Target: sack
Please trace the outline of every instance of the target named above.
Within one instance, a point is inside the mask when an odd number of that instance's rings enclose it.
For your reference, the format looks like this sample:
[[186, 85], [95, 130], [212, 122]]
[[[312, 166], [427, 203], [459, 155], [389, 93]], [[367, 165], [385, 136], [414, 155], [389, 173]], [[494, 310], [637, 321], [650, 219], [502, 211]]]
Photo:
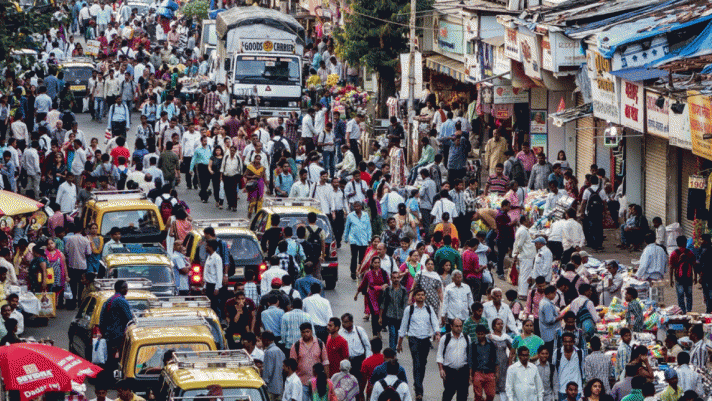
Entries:
[[54, 318], [56, 315], [56, 304], [55, 297], [53, 293], [43, 293], [39, 294], [34, 294], [40, 302], [40, 309], [39, 307], [38, 317]]
[[108, 351], [107, 346], [106, 339], [102, 338], [92, 338], [92, 358], [91, 362], [95, 364], [105, 364], [107, 361]]
[[[44, 284], [50, 286], [54, 285], [54, 270], [53, 268], [48, 266], [46, 269], [46, 275]], [[37, 276], [37, 281], [41, 286], [42, 282], [42, 275], [41, 271], [38, 271]]]
[[72, 292], [71, 287], [67, 285], [68, 286], [65, 286], [63, 295], [65, 300], [73, 300], [74, 298], [74, 296]]

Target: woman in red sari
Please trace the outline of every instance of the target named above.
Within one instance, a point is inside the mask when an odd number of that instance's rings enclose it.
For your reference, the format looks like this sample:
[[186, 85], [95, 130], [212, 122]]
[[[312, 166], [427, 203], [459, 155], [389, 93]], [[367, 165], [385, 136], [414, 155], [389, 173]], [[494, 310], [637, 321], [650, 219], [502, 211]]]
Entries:
[[364, 294], [365, 299], [368, 310], [373, 317], [372, 322], [372, 328], [374, 336], [380, 337], [380, 326], [378, 322], [378, 316], [380, 316], [380, 307], [379, 302], [380, 296], [383, 290], [387, 285], [389, 281], [386, 272], [380, 268], [381, 260], [380, 256], [372, 256], [370, 263], [370, 268], [363, 278], [354, 297], [354, 301], [357, 301], [359, 293]]

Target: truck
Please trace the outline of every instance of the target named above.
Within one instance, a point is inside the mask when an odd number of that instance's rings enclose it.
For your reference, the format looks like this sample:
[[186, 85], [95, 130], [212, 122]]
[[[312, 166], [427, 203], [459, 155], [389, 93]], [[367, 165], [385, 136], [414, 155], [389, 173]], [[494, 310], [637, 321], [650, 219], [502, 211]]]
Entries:
[[304, 28], [291, 16], [278, 11], [253, 5], [254, 6], [236, 7], [218, 13], [216, 20], [217, 48], [211, 61], [211, 78], [217, 83], [224, 83], [229, 89], [233, 103], [239, 106], [252, 117], [283, 117], [288, 118], [291, 112], [300, 113], [300, 104], [302, 93], [302, 58], [305, 42]]

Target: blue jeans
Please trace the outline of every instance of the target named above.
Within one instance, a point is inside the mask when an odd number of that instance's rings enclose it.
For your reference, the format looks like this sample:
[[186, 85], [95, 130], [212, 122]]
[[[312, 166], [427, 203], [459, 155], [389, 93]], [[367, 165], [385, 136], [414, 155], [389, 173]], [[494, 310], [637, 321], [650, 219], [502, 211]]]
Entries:
[[311, 401], [311, 398], [309, 392], [309, 386], [307, 385], [303, 385], [303, 401]]
[[96, 97], [94, 99], [94, 116], [97, 121], [101, 121], [103, 115], [105, 102], [104, 103], [104, 98], [100, 98]]
[[411, 352], [413, 367], [414, 387], [416, 396], [423, 395], [423, 382], [425, 374], [425, 370], [427, 365], [427, 360], [431, 347], [430, 338], [419, 339], [414, 337], [408, 337], [410, 352]]
[[676, 282], [676, 289], [678, 301], [678, 304], [681, 309], [683, 314], [692, 311], [692, 284], [686, 285]]
[[706, 313], [712, 313], [712, 286], [711, 286], [707, 284], [702, 284], [703, 296], [704, 301], [706, 306]]
[[384, 322], [388, 327], [389, 341], [389, 347], [394, 350], [397, 348], [398, 338], [398, 332], [400, 328], [401, 321], [400, 319], [386, 318]]
[[323, 155], [324, 169], [329, 172], [330, 177], [334, 178], [335, 166], [335, 158], [334, 160], [335, 152], [333, 151], [323, 151]]

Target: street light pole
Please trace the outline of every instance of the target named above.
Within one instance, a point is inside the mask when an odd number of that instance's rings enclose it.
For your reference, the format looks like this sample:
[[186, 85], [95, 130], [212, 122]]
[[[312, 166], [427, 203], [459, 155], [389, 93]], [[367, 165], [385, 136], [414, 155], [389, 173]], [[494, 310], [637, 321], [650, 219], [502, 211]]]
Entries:
[[411, 146], [410, 141], [413, 129], [415, 125], [415, 98], [414, 94], [415, 88], [415, 55], [416, 25], [416, 18], [417, 0], [410, 0], [409, 39], [409, 48], [410, 52], [409, 57], [409, 70], [408, 74], [409, 90], [407, 124], [403, 124], [408, 127], [408, 131], [405, 136], [406, 138], [406, 153], [405, 151], [406, 162], [411, 150], [410, 147]]

